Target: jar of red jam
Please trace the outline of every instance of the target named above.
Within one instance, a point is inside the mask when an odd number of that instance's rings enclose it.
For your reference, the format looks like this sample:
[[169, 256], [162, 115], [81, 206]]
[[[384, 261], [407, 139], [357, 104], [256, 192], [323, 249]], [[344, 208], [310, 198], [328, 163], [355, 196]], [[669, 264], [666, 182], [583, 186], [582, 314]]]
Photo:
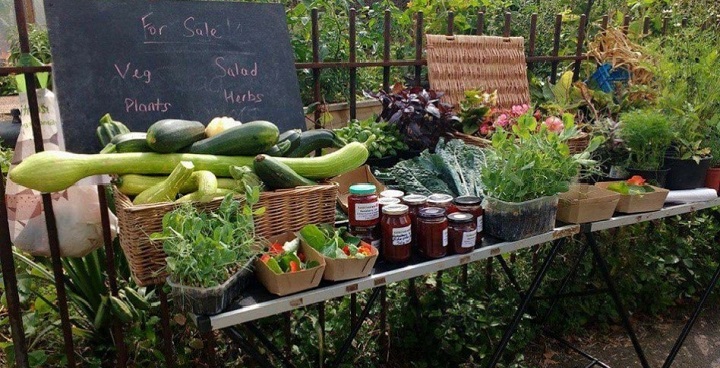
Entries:
[[403, 192], [399, 190], [388, 189], [390, 190], [385, 190], [381, 192], [380, 193], [380, 197], [383, 198], [395, 198], [400, 199], [404, 196], [404, 192]]
[[467, 253], [473, 250], [476, 244], [477, 233], [475, 220], [472, 214], [461, 212], [458, 212], [447, 215], [448, 225], [450, 252], [453, 254], [460, 254]]
[[379, 210], [381, 214], [381, 218], [382, 216], [382, 210], [384, 206], [389, 205], [396, 204], [400, 204], [401, 202], [399, 198], [385, 197], [381, 196], [378, 200], [379, 206]]
[[396, 263], [404, 262], [409, 260], [411, 255], [412, 231], [411, 220], [408, 211], [408, 206], [399, 204], [385, 206], [383, 209], [383, 217], [381, 222], [382, 244], [382, 256], [387, 262]]
[[380, 226], [366, 227], [350, 227], [350, 234], [361, 239], [363, 241], [374, 246], [375, 248], [380, 249], [381, 247], [381, 241]]
[[427, 196], [419, 195], [412, 194], [410, 195], [405, 195], [402, 199], [402, 203], [408, 206], [410, 216], [412, 220], [415, 229], [416, 219], [417, 215], [420, 209], [426, 207], [427, 200]]
[[453, 202], [453, 208], [452, 212], [462, 212], [471, 214], [476, 222], [477, 237], [476, 242], [478, 245], [482, 243], [483, 220], [484, 210], [481, 205], [482, 200], [480, 197], [472, 196], [459, 196]]
[[427, 199], [427, 203], [428, 207], [437, 207], [442, 208], [448, 211], [452, 205], [453, 199], [452, 195], [442, 194], [431, 194]]
[[349, 190], [350, 194], [348, 198], [348, 206], [349, 222], [350, 226], [369, 227], [376, 226], [379, 222], [379, 207], [378, 198], [376, 194], [376, 188], [373, 184], [365, 183], [351, 185]]
[[428, 258], [439, 258], [445, 256], [447, 252], [448, 240], [448, 224], [444, 208], [434, 207], [421, 208], [418, 214], [416, 232], [418, 249], [420, 254]]

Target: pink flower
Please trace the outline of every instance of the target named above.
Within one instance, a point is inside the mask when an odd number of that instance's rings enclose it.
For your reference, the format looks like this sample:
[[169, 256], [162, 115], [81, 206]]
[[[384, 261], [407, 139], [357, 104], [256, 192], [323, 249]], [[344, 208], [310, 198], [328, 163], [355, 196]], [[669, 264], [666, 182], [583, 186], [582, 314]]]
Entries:
[[496, 127], [497, 126], [506, 127], [509, 123], [509, 118], [507, 114], [501, 114], [497, 119], [495, 122]]
[[544, 123], [548, 130], [555, 133], [559, 133], [563, 131], [564, 127], [564, 125], [561, 119], [557, 117], [551, 116], [546, 119]]
[[487, 125], [482, 125], [480, 128], [480, 134], [484, 136], [487, 136], [489, 132], [489, 126]]
[[530, 107], [526, 104], [522, 104], [524, 105], [518, 105], [512, 106], [511, 110], [513, 115], [518, 116], [520, 116], [524, 114], [528, 111]]

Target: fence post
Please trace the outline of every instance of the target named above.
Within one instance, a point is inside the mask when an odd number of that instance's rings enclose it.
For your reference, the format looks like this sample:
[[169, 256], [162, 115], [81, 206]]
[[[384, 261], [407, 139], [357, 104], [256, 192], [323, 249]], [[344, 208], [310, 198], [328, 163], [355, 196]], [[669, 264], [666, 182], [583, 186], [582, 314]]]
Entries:
[[479, 35], [483, 35], [484, 31], [485, 19], [485, 15], [484, 11], [480, 11], [477, 15], [477, 27], [476, 34]]
[[575, 52], [576, 59], [574, 64], [573, 73], [573, 81], [577, 81], [579, 78], [580, 71], [582, 60], [584, 43], [585, 39], [587, 17], [585, 14], [581, 14], [580, 23], [578, 31], [576, 53]]
[[[311, 11], [311, 27], [312, 49], [312, 57], [313, 65], [312, 69], [313, 81], [313, 94], [315, 102], [319, 104], [321, 101], [321, 97], [320, 76], [321, 70], [317, 64], [319, 61], [319, 36], [318, 13], [318, 9], [314, 7]], [[314, 112], [314, 129], [318, 129], [321, 128], [320, 122], [321, 112], [321, 108], [319, 105]]]
[[504, 16], [504, 20], [503, 37], [507, 37], [506, 38], [510, 37], [511, 16], [511, 12], [505, 12]]
[[416, 20], [415, 43], [415, 60], [416, 64], [414, 68], [415, 85], [420, 86], [421, 84], [422, 66], [418, 64], [422, 59], [423, 45], [424, 21], [424, 15], [422, 11], [416, 12]]
[[[59, 311], [66, 358], [68, 367], [72, 368], [76, 367], [74, 352], [74, 346], [72, 336], [72, 326], [69, 315], [62, 262], [60, 258], [59, 242], [56, 222], [50, 193], [42, 193], [42, 200], [47, 233], [57, 297], [57, 304]], [[36, 91], [35, 74], [29, 72], [24, 73], [28, 105], [30, 112], [35, 152], [44, 152], [44, 147], [39, 115], [39, 109]], [[25, 6], [22, 0], [15, 0], [15, 12], [19, 38], [20, 50], [22, 54], [30, 54], [30, 47], [26, 21]]]
[[454, 12], [452, 11], [448, 11], [447, 30], [446, 35], [448, 36], [452, 36], [454, 33]]
[[552, 55], [555, 59], [552, 61], [551, 68], [551, 74], [550, 79], [552, 84], [556, 83], [557, 76], [558, 66], [559, 61], [556, 59], [558, 55], [559, 51], [562, 22], [562, 14], [557, 14], [555, 18], [554, 36], [553, 41], [553, 46]]
[[386, 92], [390, 92], [390, 66], [385, 64], [390, 62], [390, 42], [391, 34], [390, 36], [391, 22], [391, 14], [389, 9], [386, 9], [384, 13], [384, 27], [383, 36], [384, 40], [383, 53], [383, 88]]
[[351, 7], [349, 14], [349, 61], [351, 65], [349, 71], [350, 96], [349, 105], [349, 116], [352, 121], [357, 118], [356, 106], [357, 100], [357, 68], [353, 65], [356, 61], [356, 9]]

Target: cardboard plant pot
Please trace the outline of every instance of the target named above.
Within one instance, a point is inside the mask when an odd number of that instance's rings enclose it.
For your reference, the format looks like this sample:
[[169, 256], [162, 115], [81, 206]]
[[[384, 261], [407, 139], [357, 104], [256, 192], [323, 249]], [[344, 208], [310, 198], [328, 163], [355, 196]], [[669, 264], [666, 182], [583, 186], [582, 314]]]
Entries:
[[315, 252], [307, 245], [301, 242], [300, 249], [306, 256], [306, 261], [317, 261], [319, 265], [310, 269], [306, 269], [290, 273], [277, 274], [258, 258], [255, 261], [255, 272], [258, 279], [266, 288], [270, 293], [282, 296], [291, 294], [313, 288], [318, 286], [321, 281], [326, 265], [325, 261], [322, 256]]
[[181, 310], [199, 315], [213, 315], [221, 312], [228, 306], [230, 302], [237, 298], [247, 286], [252, 275], [254, 257], [244, 265], [224, 283], [214, 287], [204, 288], [188, 286], [173, 282], [169, 276], [166, 281], [172, 290], [172, 296], [175, 303]]
[[567, 223], [577, 224], [605, 220], [611, 218], [620, 199], [621, 195], [615, 192], [595, 186], [578, 184], [579, 185], [571, 185], [569, 191], [564, 193], [559, 194], [559, 198], [557, 216], [557, 220]]
[[[378, 257], [378, 249], [371, 245], [372, 255], [361, 259], [356, 258], [336, 259], [326, 257], [302, 241], [302, 243], [308, 251], [325, 259], [326, 265], [322, 279], [333, 281], [337, 281], [353, 279], [368, 276], [371, 272]], [[367, 244], [365, 241], [360, 244]]]
[[[650, 193], [642, 194], [629, 195], [622, 194], [616, 208], [616, 212], [627, 213], [634, 213], [656, 211], [661, 209], [668, 194], [669, 190], [662, 188], [651, 186], [655, 191]], [[599, 182], [594, 185], [604, 189], [614, 182]]]
[[558, 203], [558, 195], [544, 197], [522, 202], [505, 202], [494, 198], [486, 197], [483, 205], [484, 211], [484, 231], [490, 235], [506, 241], [516, 241], [548, 232], [554, 228]]

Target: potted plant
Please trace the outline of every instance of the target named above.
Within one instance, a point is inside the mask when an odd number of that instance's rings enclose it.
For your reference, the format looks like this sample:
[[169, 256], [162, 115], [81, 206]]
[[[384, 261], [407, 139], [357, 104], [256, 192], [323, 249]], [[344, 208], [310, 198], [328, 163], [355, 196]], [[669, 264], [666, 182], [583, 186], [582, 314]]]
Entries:
[[624, 167], [628, 156], [628, 152], [620, 135], [620, 126], [619, 122], [611, 118], [606, 118], [594, 122], [593, 134], [603, 137], [603, 142], [597, 150], [593, 152], [593, 158], [599, 162], [601, 172], [599, 175], [588, 178], [594, 182], [623, 179], [628, 177]]
[[397, 127], [404, 141], [409, 148], [407, 152], [400, 152], [400, 158], [410, 158], [416, 156], [425, 149], [433, 150], [440, 138], [453, 131], [455, 124], [460, 120], [453, 112], [452, 106], [439, 100], [444, 93], [431, 90], [426, 90], [421, 87], [404, 88], [401, 84], [395, 84], [390, 92], [381, 91], [376, 94], [364, 93], [368, 97], [376, 98], [381, 101], [383, 107], [379, 119]]
[[706, 173], [711, 163], [710, 149], [705, 144], [704, 134], [699, 117], [693, 111], [689, 105], [687, 110], [681, 115], [676, 115], [672, 122], [673, 137], [669, 153], [665, 160], [664, 168], [669, 170], [664, 187], [671, 190], [695, 189], [704, 185]]
[[364, 120], [356, 120], [350, 121], [346, 127], [334, 130], [338, 137], [348, 142], [366, 142], [369, 137], [373, 135], [377, 138], [368, 145], [369, 157], [366, 163], [372, 167], [387, 168], [391, 167], [398, 162], [397, 156], [399, 152], [407, 150], [408, 146], [403, 140], [396, 125], [392, 125], [383, 121], [376, 121], [376, 117], [371, 117]]
[[492, 149], [487, 158], [487, 164], [481, 169], [481, 181], [485, 188], [485, 229], [490, 235], [506, 240], [513, 241], [550, 231], [554, 228], [559, 193], [568, 192], [570, 182], [579, 175], [580, 168], [595, 165], [595, 161], [589, 159], [591, 151], [599, 146], [602, 138], [594, 138], [584, 153], [571, 155], [566, 141], [573, 137], [577, 132], [572, 120], [558, 122], [550, 119], [539, 126], [535, 117], [530, 112], [519, 117], [511, 135], [500, 128], [493, 134]]
[[630, 175], [638, 175], [659, 186], [663, 187], [668, 169], [662, 169], [666, 152], [670, 147], [672, 140], [672, 133], [670, 124], [667, 118], [659, 112], [652, 110], [637, 110], [620, 115], [620, 137], [623, 141], [628, 151], [628, 158], [626, 162], [626, 169]]
[[710, 162], [710, 167], [707, 172], [705, 182], [705, 187], [711, 188], [720, 191], [720, 114], [715, 116], [715, 120], [708, 125], [706, 140], [712, 154]]
[[171, 288], [174, 300], [181, 309], [196, 314], [210, 315], [219, 313], [242, 292], [252, 274], [252, 262], [258, 252], [254, 226], [253, 215], [261, 215], [264, 207], [253, 211], [252, 206], [259, 201], [259, 187], [246, 187], [246, 201], [244, 205], [233, 199], [231, 193], [226, 196], [217, 210], [210, 213], [203, 212], [186, 203], [163, 216], [163, 232], [150, 235], [153, 240], [161, 240], [166, 254], [168, 276], [167, 281]]

